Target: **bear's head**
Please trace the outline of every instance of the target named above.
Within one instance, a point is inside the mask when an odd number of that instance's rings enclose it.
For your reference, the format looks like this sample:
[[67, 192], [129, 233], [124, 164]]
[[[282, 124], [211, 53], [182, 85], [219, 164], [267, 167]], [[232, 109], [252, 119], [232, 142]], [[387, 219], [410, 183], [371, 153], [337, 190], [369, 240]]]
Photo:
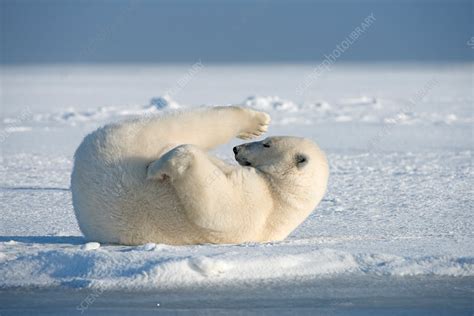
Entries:
[[310, 204], [314, 204], [314, 208], [319, 203], [326, 190], [329, 173], [327, 160], [325, 155], [313, 141], [305, 138], [283, 136], [285, 137], [270, 137], [261, 141], [248, 143], [234, 147], [235, 158], [240, 165], [245, 166], [252, 167], [267, 175], [277, 186], [281, 186], [282, 193], [288, 192], [288, 195], [296, 195]]

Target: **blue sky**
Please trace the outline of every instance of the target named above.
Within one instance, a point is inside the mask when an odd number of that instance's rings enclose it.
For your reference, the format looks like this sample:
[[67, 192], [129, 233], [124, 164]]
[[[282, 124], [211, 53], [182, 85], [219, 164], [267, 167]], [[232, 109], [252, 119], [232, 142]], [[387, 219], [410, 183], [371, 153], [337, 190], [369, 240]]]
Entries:
[[329, 1], [179, 1], [121, 0], [116, 1], [60, 0], [1, 0], [1, 63], [143, 63], [194, 62], [198, 60], [206, 62], [300, 62], [320, 60], [329, 53], [373, 12], [376, 22], [350, 47], [341, 59], [347, 61], [459, 61], [472, 60], [474, 50], [466, 44], [474, 34], [473, 19], [473, 1], [454, 0], [436, 1], [417, 0]]

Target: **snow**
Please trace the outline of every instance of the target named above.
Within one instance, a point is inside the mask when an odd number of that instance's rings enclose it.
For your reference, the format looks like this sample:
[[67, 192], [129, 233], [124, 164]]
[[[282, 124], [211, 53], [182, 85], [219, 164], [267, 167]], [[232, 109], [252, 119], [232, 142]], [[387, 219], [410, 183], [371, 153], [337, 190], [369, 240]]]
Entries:
[[[280, 98], [276, 96], [251, 96], [242, 101], [237, 100], [232, 103], [274, 113], [275, 119], [273, 125], [281, 125], [303, 123], [309, 125], [324, 122], [351, 122], [401, 124], [411, 124], [415, 123], [430, 124], [452, 124], [456, 123], [465, 124], [474, 122], [472, 115], [460, 117], [453, 113], [444, 111], [434, 112], [419, 111], [421, 112], [407, 111], [410, 101], [400, 104], [395, 100], [382, 100], [366, 97], [336, 100], [333, 104], [325, 100], [321, 100], [310, 103], [298, 103]], [[142, 106], [136, 105], [125, 108], [115, 106], [99, 107], [95, 109], [80, 110], [72, 108], [51, 113], [37, 113], [33, 115], [32, 121], [45, 125], [59, 123], [66, 125], [74, 125], [81, 122], [99, 122], [110, 121], [132, 116], [158, 114], [162, 111], [186, 108], [186, 105], [180, 104], [169, 95], [152, 97], [148, 105]], [[27, 126], [7, 126], [4, 130], [8, 133], [29, 131], [33, 128]], [[3, 123], [7, 125], [19, 121], [14, 117], [3, 118]], [[289, 123], [288, 119], [292, 119]]]
[[[309, 293], [336, 305], [341, 303], [336, 296], [344, 296], [350, 306], [370, 305], [372, 301], [357, 301], [358, 297], [379, 297], [397, 300], [387, 304], [404, 305], [404, 295], [429, 296], [434, 305], [458, 299], [460, 311], [473, 311], [467, 302], [473, 291], [474, 264], [472, 138], [473, 115], [472, 64], [410, 65], [338, 65], [300, 96], [295, 90], [311, 69], [311, 65], [207, 65], [174, 95], [165, 94], [188, 69], [186, 65], [140, 66], [53, 66], [49, 67], [29, 66], [4, 67], [1, 71], [2, 89], [0, 180], [0, 290], [8, 307], [14, 289], [22, 291], [39, 288], [56, 293], [67, 291], [78, 305], [87, 295], [85, 291], [158, 291], [166, 302], [155, 301], [163, 307], [169, 301], [178, 306], [194, 306], [193, 300], [213, 298], [240, 306], [247, 302], [254, 307], [267, 302], [283, 308], [276, 300], [308, 306]], [[72, 208], [69, 182], [74, 150], [86, 134], [105, 123], [136, 116], [159, 115], [177, 108], [238, 104], [268, 111], [274, 118], [268, 135], [299, 135], [313, 138], [328, 154], [331, 172], [328, 192], [322, 202], [304, 223], [285, 241], [262, 244], [174, 246], [151, 243], [135, 247], [108, 245], [85, 241], [78, 228]], [[231, 161], [236, 140], [215, 151], [218, 156]], [[290, 287], [295, 291], [284, 295], [270, 289]], [[124, 297], [109, 296], [111, 301], [120, 301]], [[171, 293], [181, 293], [179, 301]], [[39, 292], [38, 301], [45, 301]]]
[[[9, 277], [2, 284], [7, 287], [44, 286], [96, 287], [110, 290], [123, 289], [164, 289], [198, 285], [204, 287], [220, 285], [271, 280], [282, 282], [320, 278], [330, 278], [340, 276], [350, 277], [367, 275], [382, 276], [441, 276], [468, 277], [474, 275], [474, 259], [470, 257], [438, 256], [423, 256], [405, 257], [381, 253], [355, 253], [316, 246], [309, 250], [308, 245], [286, 243], [278, 244], [175, 247], [162, 245], [156, 248], [138, 247], [101, 246], [97, 243], [88, 243], [81, 247], [51, 244], [38, 247], [31, 243], [24, 243], [20, 245], [2, 245], [2, 252], [7, 255], [2, 261], [2, 274]], [[16, 251], [20, 251], [22, 255], [18, 257], [8, 256]]]
[[82, 249], [87, 251], [91, 250], [95, 250], [99, 249], [101, 245], [99, 244], [101, 243], [95, 242], [87, 242], [87, 243], [83, 245]]

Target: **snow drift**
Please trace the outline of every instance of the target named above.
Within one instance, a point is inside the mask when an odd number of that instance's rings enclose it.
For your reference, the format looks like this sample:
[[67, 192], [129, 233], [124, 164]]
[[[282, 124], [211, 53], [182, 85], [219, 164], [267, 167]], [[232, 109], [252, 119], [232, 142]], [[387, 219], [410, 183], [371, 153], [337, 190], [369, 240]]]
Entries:
[[474, 276], [474, 258], [445, 256], [406, 257], [380, 253], [353, 253], [326, 248], [316, 249], [308, 247], [278, 243], [261, 245], [251, 244], [221, 246], [209, 245], [179, 247], [156, 244], [148, 244], [136, 247], [112, 246], [101, 246], [96, 243], [90, 243], [83, 245], [66, 245], [59, 247], [53, 244], [42, 245], [12, 241], [0, 243], [0, 272], [1, 278], [0, 287], [50, 287], [61, 286], [77, 288], [87, 287], [113, 289], [129, 289], [139, 290], [231, 284], [270, 280], [274, 283], [342, 276], [346, 277], [367, 275], [400, 276], [442, 276], [461, 277]]

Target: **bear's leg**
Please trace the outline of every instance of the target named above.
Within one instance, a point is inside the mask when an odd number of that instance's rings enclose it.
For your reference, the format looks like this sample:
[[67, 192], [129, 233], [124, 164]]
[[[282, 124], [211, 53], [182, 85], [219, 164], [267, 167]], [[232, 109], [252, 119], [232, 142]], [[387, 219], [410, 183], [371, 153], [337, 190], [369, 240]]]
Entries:
[[248, 108], [236, 106], [220, 106], [192, 112], [184, 113], [178, 117], [170, 122], [164, 128], [171, 131], [170, 134], [173, 138], [169, 142], [180, 144], [191, 144], [204, 149], [211, 149], [225, 143], [229, 142], [232, 138], [237, 137], [244, 139], [249, 139], [260, 136], [267, 131], [270, 120], [270, 116], [266, 113], [253, 110]]
[[224, 172], [213, 162], [216, 158], [210, 157], [208, 153], [192, 145], [180, 145], [167, 153], [148, 167], [148, 174], [147, 179], [154, 181], [169, 181], [175, 189], [179, 199], [188, 218], [195, 224], [203, 228], [218, 231], [226, 231], [239, 226], [240, 216], [235, 210], [236, 200], [236, 190]]

